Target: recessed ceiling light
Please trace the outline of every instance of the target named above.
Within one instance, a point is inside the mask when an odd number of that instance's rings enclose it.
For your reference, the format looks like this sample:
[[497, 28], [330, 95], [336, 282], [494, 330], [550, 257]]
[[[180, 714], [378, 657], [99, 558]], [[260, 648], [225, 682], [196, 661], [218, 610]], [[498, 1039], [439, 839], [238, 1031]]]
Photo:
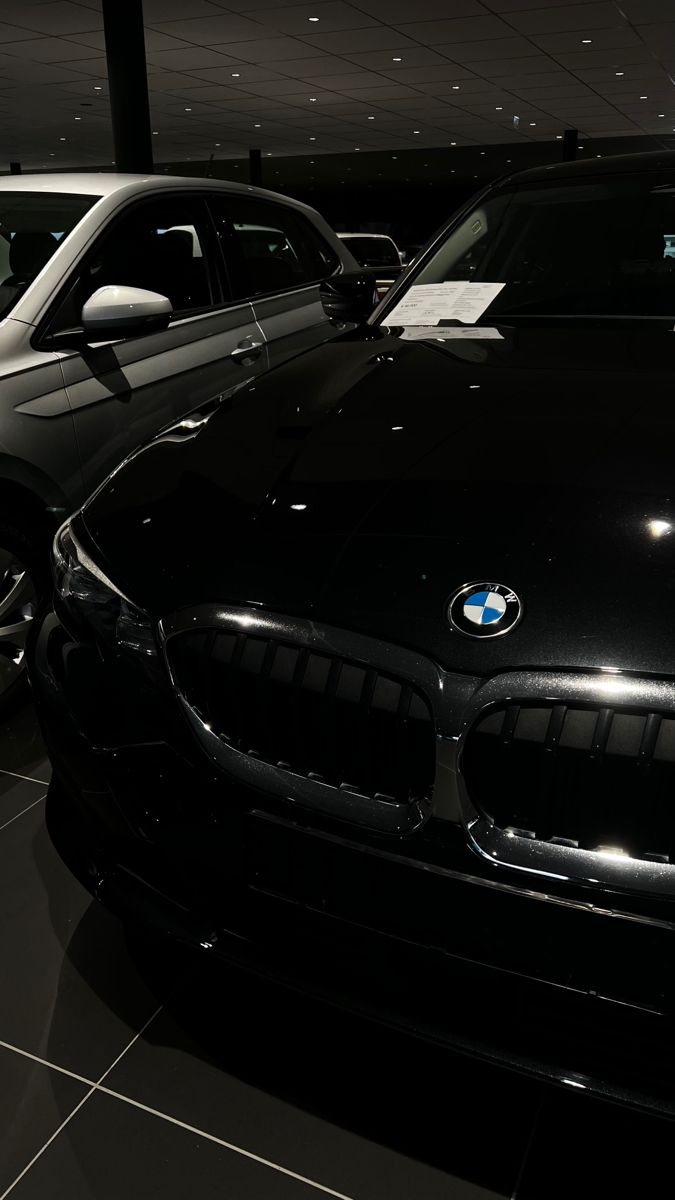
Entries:
[[646, 95], [642, 95], [638, 98], [641, 100], [645, 100], [648, 99], [648, 96]]
[[664, 118], [666, 114], [664, 113], [661, 113], [657, 114], [659, 118]]
[[510, 164], [512, 161], [511, 159], [507, 159], [506, 162]]
[[317, 102], [317, 98], [315, 97], [310, 97], [309, 100], [309, 102]]
[[98, 91], [99, 91], [103, 90], [101, 85], [94, 85], [93, 90]]
[[153, 136], [157, 136], [158, 135], [158, 131], [157, 130], [153, 130], [152, 132]]
[[536, 122], [531, 122], [529, 123], [530, 127], [534, 127], [536, 126]]
[[221, 143], [215, 143], [216, 148], [219, 148], [221, 145]]
[[354, 148], [356, 152], [359, 152], [360, 150], [360, 146], [359, 148], [358, 146]]
[[402, 58], [400, 57], [393, 57], [392, 60], [394, 62], [402, 62]]
[[579, 145], [578, 148], [579, 150], [583, 150], [584, 149], [583, 145]]
[[254, 123], [254, 128], [261, 128], [261, 124], [257, 123], [255, 125]]
[[82, 117], [78, 115], [74, 117], [74, 120], [78, 121], [82, 120]]
[[392, 160], [397, 160], [397, 156], [392, 156]]
[[561, 140], [563, 139], [563, 135], [556, 135], [556, 140]]
[[58, 139], [62, 142], [64, 142], [66, 141], [66, 137], [61, 137]]
[[414, 130], [413, 129], [413, 134], [420, 134], [420, 130], [416, 130], [418, 129]]
[[315, 16], [312, 16], [307, 19], [311, 22], [315, 23], [319, 22], [320, 18]]
[[455, 147], [457, 145], [456, 141], [451, 141], [450, 145], [451, 147]]
[[452, 85], [452, 90], [460, 90], [460, 85]]
[[484, 151], [480, 152], [481, 154], [481, 156], [485, 156], [486, 152]]
[[272, 152], [267, 152], [267, 157], [271, 157], [272, 156]]
[[592, 44], [592, 39], [588, 38], [584, 38], [586, 39], [582, 39], [582, 44], [588, 45], [587, 44]]
[[371, 121], [375, 120], [375, 116], [371, 115], [366, 118]]
[[309, 140], [311, 141], [315, 141], [316, 139], [316, 137], [314, 136], [310, 136]]
[[602, 156], [601, 154], [597, 154], [596, 156], [597, 158], [601, 158]]
[[232, 73], [231, 76], [233, 78], [238, 78], [240, 77], [240, 73]]
[[496, 106], [495, 112], [496, 111], [503, 111], [503, 106]]
[[191, 112], [193, 108], [189, 107], [185, 107], [184, 110], [186, 112]]
[[622, 71], [618, 71], [614, 74], [618, 77], [622, 77], [625, 73]]
[[49, 156], [52, 157], [54, 157], [55, 156], [55, 152], [49, 152]]

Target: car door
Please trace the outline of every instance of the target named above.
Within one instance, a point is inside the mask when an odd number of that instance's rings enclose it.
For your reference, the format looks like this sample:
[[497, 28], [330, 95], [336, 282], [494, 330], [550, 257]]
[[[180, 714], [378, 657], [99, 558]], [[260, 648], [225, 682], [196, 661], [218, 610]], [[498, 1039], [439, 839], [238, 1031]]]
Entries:
[[83, 303], [101, 286], [112, 284], [142, 287], [169, 297], [174, 311], [167, 330], [90, 346], [81, 351], [65, 353], [61, 361], [64, 383], [73, 414], [86, 487], [92, 490], [131, 450], [166, 424], [210, 398], [252, 378], [268, 365], [264, 339], [250, 302], [233, 300], [209, 213], [203, 196], [171, 192], [130, 205], [104, 230], [68, 285], [47, 330], [47, 336], [78, 325]]
[[318, 283], [339, 269], [340, 259], [335, 250], [302, 212], [288, 205], [243, 194], [215, 194], [209, 200], [235, 294], [242, 299], [250, 300], [266, 341], [270, 366], [276, 366], [291, 357], [334, 336], [337, 330], [325, 313], [320, 300]]

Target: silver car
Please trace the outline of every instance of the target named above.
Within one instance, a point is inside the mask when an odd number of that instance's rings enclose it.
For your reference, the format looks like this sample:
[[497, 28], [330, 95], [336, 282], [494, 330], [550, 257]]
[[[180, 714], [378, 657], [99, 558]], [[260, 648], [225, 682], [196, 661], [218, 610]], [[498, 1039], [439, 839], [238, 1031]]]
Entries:
[[295, 201], [251, 187], [200, 179], [92, 174], [60, 174], [0, 178], [0, 710], [12, 704], [22, 683], [24, 643], [44, 577], [49, 532], [135, 447], [156, 430], [213, 396], [332, 336], [335, 331], [319, 302], [318, 281], [358, 265], [318, 213]]

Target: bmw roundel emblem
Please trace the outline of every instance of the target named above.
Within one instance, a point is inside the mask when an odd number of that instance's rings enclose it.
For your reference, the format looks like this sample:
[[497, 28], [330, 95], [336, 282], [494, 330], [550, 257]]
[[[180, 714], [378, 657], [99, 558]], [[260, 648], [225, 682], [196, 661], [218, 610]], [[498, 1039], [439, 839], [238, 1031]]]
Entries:
[[463, 634], [477, 638], [494, 638], [510, 632], [520, 621], [522, 614], [522, 604], [515, 592], [504, 585], [484, 582], [465, 585], [456, 591], [450, 601], [448, 609], [448, 617], [452, 626]]

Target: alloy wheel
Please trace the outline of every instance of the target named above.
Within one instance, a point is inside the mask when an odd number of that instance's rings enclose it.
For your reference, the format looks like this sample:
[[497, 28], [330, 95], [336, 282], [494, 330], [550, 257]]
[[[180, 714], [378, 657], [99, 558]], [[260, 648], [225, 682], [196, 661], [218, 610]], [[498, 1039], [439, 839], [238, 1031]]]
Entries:
[[20, 678], [25, 670], [25, 645], [35, 612], [37, 600], [36, 588], [29, 571], [17, 555], [0, 545], [0, 698]]

